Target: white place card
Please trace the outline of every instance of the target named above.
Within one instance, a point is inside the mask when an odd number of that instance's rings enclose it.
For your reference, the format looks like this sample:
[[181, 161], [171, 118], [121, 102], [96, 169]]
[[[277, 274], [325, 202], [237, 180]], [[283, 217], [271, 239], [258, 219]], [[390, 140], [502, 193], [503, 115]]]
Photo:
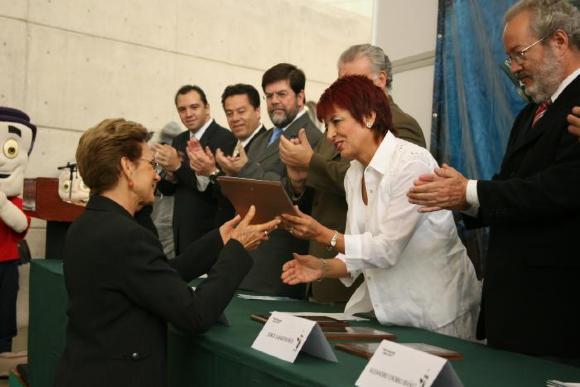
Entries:
[[314, 321], [279, 312], [273, 312], [252, 345], [252, 348], [260, 351], [285, 361], [293, 363], [301, 350], [313, 356], [327, 360], [337, 362], [337, 358], [320, 328]]
[[407, 347], [388, 340], [383, 340], [356, 382], [356, 386], [365, 387], [391, 386], [402, 387], [456, 387], [463, 386], [451, 365], [446, 359]]

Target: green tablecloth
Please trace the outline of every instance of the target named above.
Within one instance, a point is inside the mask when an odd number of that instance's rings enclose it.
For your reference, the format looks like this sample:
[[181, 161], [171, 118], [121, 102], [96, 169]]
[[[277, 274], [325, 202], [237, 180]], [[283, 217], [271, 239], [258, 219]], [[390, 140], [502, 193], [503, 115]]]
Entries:
[[[238, 386], [352, 386], [364, 368], [366, 360], [335, 349], [339, 363], [332, 363], [301, 354], [293, 365], [251, 349], [251, 345], [262, 326], [248, 317], [252, 313], [263, 313], [275, 310], [284, 311], [337, 311], [336, 308], [298, 301], [265, 301], [245, 300], [235, 297], [225, 312], [232, 326], [215, 325], [206, 334], [195, 336], [185, 335], [171, 328], [169, 334], [170, 386], [222, 386], [234, 384]], [[495, 350], [482, 345], [428, 332], [420, 329], [397, 327], [381, 327], [395, 334], [398, 342], [425, 342], [458, 351], [463, 354], [464, 360], [450, 362], [466, 387], [512, 386], [544, 386], [547, 378], [580, 382], [580, 369], [509, 352]], [[32, 387], [53, 386], [55, 368], [64, 345], [66, 295], [62, 273], [62, 262], [55, 260], [34, 260], [31, 267], [29, 348], [30, 376]], [[358, 324], [364, 326], [380, 327], [376, 322]]]

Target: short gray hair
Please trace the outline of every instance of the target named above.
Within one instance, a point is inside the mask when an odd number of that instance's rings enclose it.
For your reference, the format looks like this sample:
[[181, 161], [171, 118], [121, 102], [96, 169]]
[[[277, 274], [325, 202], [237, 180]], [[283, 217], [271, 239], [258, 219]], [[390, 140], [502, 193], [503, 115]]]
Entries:
[[351, 62], [360, 57], [366, 57], [369, 61], [373, 71], [376, 75], [382, 71], [386, 73], [388, 79], [386, 86], [388, 90], [392, 89], [393, 76], [392, 75], [392, 64], [388, 57], [380, 47], [367, 44], [361, 44], [357, 45], [353, 45], [343, 52], [339, 58], [338, 63], [338, 67], [342, 63], [346, 63]]
[[558, 29], [562, 30], [568, 35], [571, 46], [580, 49], [580, 10], [574, 5], [567, 0], [520, 0], [507, 11], [504, 18], [506, 24], [517, 15], [526, 11], [530, 12], [531, 16], [530, 26], [532, 31], [538, 38], [543, 38], [553, 33]]

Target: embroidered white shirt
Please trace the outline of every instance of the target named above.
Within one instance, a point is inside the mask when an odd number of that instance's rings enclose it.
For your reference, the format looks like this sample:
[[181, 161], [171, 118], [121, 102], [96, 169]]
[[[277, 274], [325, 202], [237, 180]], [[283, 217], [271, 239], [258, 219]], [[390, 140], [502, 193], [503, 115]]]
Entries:
[[[464, 247], [458, 237], [451, 211], [441, 211], [423, 214], [418, 212], [418, 206], [409, 203], [406, 195], [413, 182], [419, 175], [432, 172], [437, 164], [428, 151], [409, 142], [396, 138], [389, 132], [379, 146], [367, 168], [357, 161], [352, 161], [345, 178], [345, 186], [348, 208], [345, 238], [345, 254], [339, 254], [338, 258], [344, 261], [351, 276], [341, 280], [347, 285], [351, 285], [359, 274], [364, 274], [365, 280], [347, 303], [345, 313], [352, 313], [374, 311], [377, 318], [382, 324], [392, 324], [419, 327], [433, 330], [453, 322], [479, 304], [480, 284]], [[364, 204], [361, 193], [361, 180], [364, 176], [369, 205]]]

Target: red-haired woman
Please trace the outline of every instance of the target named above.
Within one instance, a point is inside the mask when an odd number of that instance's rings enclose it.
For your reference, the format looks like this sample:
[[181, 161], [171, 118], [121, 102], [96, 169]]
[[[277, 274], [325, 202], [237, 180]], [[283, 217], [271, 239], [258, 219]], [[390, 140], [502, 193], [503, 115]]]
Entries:
[[[344, 181], [348, 208], [346, 230], [345, 234], [326, 228], [307, 215], [294, 216], [284, 215], [291, 232], [297, 237], [314, 240], [335, 247], [340, 253], [336, 258], [324, 260], [311, 256], [297, 255], [283, 266], [282, 280], [289, 284], [309, 282], [323, 278], [339, 278], [347, 285], [351, 285], [360, 274], [364, 274], [365, 280], [347, 303], [345, 313], [373, 312], [381, 323], [418, 327], [462, 338], [473, 338], [479, 307], [480, 285], [476, 278], [474, 269], [457, 234], [451, 211], [420, 213], [418, 207], [409, 203], [406, 195], [414, 180], [422, 174], [431, 173], [437, 164], [428, 151], [411, 143], [397, 138], [393, 126], [388, 102], [385, 93], [364, 76], [349, 76], [338, 79], [324, 92], [317, 106], [318, 118], [325, 122], [327, 129], [326, 135], [340, 153], [342, 158], [352, 160]], [[289, 167], [288, 174], [293, 184], [300, 185], [306, 173]]]

